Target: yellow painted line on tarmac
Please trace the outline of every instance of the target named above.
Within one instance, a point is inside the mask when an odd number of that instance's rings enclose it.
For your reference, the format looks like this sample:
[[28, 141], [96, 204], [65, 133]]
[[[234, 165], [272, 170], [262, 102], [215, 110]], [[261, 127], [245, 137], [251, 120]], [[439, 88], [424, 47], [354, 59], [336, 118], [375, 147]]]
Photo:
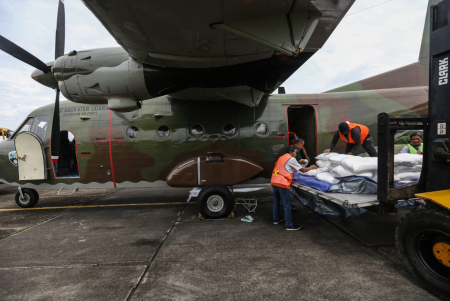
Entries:
[[69, 206], [47, 207], [26, 208], [6, 209], [0, 209], [0, 212], [11, 211], [16, 211], [37, 210], [45, 210], [62, 209], [93, 208], [114, 207], [120, 207], [141, 206], [154, 206], [173, 205], [192, 204], [196, 204], [196, 202], [188, 202], [190, 203], [182, 202], [173, 202], [169, 203], [148, 203], [126, 204], [120, 204], [98, 205], [89, 205], [73, 206]]

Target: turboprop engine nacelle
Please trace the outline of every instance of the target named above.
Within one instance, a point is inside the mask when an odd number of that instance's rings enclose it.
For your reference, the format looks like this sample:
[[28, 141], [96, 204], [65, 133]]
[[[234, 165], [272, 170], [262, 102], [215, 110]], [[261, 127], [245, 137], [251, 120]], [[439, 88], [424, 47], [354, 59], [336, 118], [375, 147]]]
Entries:
[[121, 47], [111, 48], [95, 49], [83, 51], [72, 51], [56, 60], [53, 65], [53, 72], [62, 93], [67, 99], [80, 103], [95, 104], [110, 104], [112, 110], [125, 111], [137, 110], [140, 106], [139, 101], [152, 98], [147, 90], [144, 78], [144, 69], [142, 64], [132, 59]]

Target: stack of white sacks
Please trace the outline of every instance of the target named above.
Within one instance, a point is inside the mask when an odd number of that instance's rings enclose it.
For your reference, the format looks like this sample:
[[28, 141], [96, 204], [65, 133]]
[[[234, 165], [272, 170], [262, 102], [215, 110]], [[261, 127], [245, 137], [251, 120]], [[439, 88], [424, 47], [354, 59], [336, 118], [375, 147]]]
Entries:
[[[361, 176], [370, 178], [377, 181], [377, 163], [378, 158], [374, 157], [364, 157], [334, 153], [330, 151], [330, 153], [321, 154], [315, 158], [318, 169], [301, 174], [315, 177], [319, 180], [327, 182], [332, 184], [336, 184], [340, 182], [340, 177], [353, 176]], [[407, 154], [398, 154], [394, 156], [394, 182], [397, 184], [402, 184], [417, 181], [419, 179], [422, 167], [422, 155], [418, 155], [406, 153]]]

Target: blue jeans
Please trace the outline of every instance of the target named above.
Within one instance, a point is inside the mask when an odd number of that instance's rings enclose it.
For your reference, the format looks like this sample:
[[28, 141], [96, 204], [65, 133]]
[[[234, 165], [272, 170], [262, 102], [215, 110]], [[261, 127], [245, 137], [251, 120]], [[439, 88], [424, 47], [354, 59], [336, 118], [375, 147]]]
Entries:
[[273, 207], [273, 221], [277, 221], [281, 218], [280, 213], [280, 198], [283, 203], [284, 207], [285, 225], [287, 227], [291, 227], [293, 226], [292, 215], [292, 203], [290, 197], [290, 190], [288, 189], [275, 186], [272, 185], [273, 189], [274, 196]]

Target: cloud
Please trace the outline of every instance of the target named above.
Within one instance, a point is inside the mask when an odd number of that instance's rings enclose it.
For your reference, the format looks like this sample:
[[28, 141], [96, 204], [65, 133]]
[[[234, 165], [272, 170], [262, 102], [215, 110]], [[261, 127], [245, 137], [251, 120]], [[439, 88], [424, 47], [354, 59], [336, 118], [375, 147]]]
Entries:
[[[417, 61], [427, 6], [427, 0], [395, 0], [368, 10], [357, 12], [376, 4], [373, 0], [357, 0], [348, 14], [358, 13], [346, 16], [323, 47], [307, 62], [283, 84], [288, 93], [318, 93], [409, 64]], [[0, 0], [0, 22], [1, 34], [14, 42], [45, 62], [54, 60], [54, 45], [57, 4], [52, 1], [40, 1], [30, 0], [12, 1]], [[0, 51], [0, 126], [16, 128], [34, 108], [54, 102], [54, 91], [39, 84], [30, 78], [33, 68]], [[65, 1], [66, 21], [66, 52], [74, 49], [78, 50], [107, 47], [114, 47], [118, 45], [94, 15], [80, 1]]]
[[420, 0], [414, 1], [400, 0], [394, 1], [351, 15], [353, 13], [374, 5], [373, 1], [360, 0], [356, 2], [347, 15], [342, 21], [323, 47], [306, 63], [283, 84], [286, 88], [286, 93], [318, 93], [372, 76], [418, 61], [419, 51], [427, 7], [427, 0]]
[[[10, 1], [0, 0], [0, 22], [1, 34], [45, 62], [54, 61], [55, 28], [57, 11], [57, 2], [25, 0], [17, 1]], [[0, 127], [15, 129], [26, 117], [33, 110], [44, 105], [53, 103], [55, 95], [53, 90], [39, 84], [30, 77], [33, 68], [1, 51], [0, 52]], [[118, 46], [114, 40], [90, 11], [81, 3], [77, 1], [65, 1], [66, 21], [66, 53], [73, 49], [87, 49]], [[86, 48], [79, 46], [86, 44]]]

